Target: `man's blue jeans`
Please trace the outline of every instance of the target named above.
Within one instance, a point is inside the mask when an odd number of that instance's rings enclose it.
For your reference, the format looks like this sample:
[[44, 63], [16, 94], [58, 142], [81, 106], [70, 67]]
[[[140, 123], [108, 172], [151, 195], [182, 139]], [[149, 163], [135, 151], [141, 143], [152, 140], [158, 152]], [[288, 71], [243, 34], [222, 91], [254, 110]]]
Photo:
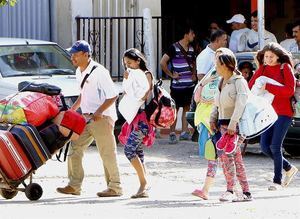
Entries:
[[282, 150], [282, 144], [288, 129], [291, 124], [292, 120], [291, 117], [285, 116], [278, 116], [278, 117], [277, 121], [273, 124], [273, 126], [263, 133], [261, 136], [260, 144], [262, 152], [269, 157], [273, 159], [274, 163], [274, 175], [273, 182], [279, 184], [281, 184], [282, 176], [282, 170], [283, 168], [286, 172], [287, 171], [291, 169], [291, 164], [283, 157]]

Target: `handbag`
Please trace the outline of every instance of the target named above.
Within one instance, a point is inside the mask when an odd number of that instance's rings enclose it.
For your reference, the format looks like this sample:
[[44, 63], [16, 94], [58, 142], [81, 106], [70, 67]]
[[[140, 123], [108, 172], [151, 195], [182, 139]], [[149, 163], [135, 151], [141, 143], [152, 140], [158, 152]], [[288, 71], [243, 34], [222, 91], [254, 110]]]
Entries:
[[278, 117], [278, 116], [271, 104], [267, 102], [264, 98], [257, 96], [254, 95], [250, 93], [243, 113], [238, 124], [239, 130], [239, 134], [243, 137], [247, 139], [253, 138], [259, 135], [260, 135], [273, 125], [276, 121]]

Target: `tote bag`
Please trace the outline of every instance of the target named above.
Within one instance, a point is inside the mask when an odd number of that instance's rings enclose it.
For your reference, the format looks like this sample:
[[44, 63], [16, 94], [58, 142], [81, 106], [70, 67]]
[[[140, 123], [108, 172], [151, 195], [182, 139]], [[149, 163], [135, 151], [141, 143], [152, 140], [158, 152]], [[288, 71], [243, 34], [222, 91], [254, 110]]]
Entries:
[[264, 98], [257, 96], [254, 95], [250, 93], [243, 113], [238, 124], [239, 130], [239, 134], [243, 137], [247, 139], [253, 138], [261, 134], [269, 128], [274, 124], [278, 117], [277, 114], [271, 104], [267, 102]]

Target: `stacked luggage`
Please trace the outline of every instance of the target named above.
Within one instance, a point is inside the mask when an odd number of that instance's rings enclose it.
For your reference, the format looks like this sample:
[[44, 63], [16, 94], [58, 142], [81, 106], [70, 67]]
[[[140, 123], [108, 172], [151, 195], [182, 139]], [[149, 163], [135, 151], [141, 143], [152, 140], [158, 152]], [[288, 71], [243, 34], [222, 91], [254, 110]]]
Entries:
[[[28, 82], [23, 82], [19, 84], [19, 93], [8, 97], [0, 101], [0, 195], [6, 199], [11, 199], [17, 195], [18, 191], [25, 192], [26, 197], [30, 200], [38, 200], [42, 195], [43, 191], [41, 186], [36, 183], [32, 183], [32, 174], [48, 160], [72, 138], [73, 140], [82, 133], [85, 125], [85, 120], [80, 114], [72, 110], [68, 109], [62, 96], [60, 88], [47, 84], [35, 84]], [[28, 184], [24, 181], [30, 177]], [[18, 186], [22, 184], [24, 188]]]

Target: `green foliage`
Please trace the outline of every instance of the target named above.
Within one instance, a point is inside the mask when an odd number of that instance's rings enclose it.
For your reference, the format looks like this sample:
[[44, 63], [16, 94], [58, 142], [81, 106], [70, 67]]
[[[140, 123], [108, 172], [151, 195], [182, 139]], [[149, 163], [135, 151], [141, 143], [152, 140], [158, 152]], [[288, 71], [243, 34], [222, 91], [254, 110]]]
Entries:
[[8, 4], [11, 6], [14, 6], [16, 4], [18, 0], [0, 0], [0, 7], [4, 6]]

